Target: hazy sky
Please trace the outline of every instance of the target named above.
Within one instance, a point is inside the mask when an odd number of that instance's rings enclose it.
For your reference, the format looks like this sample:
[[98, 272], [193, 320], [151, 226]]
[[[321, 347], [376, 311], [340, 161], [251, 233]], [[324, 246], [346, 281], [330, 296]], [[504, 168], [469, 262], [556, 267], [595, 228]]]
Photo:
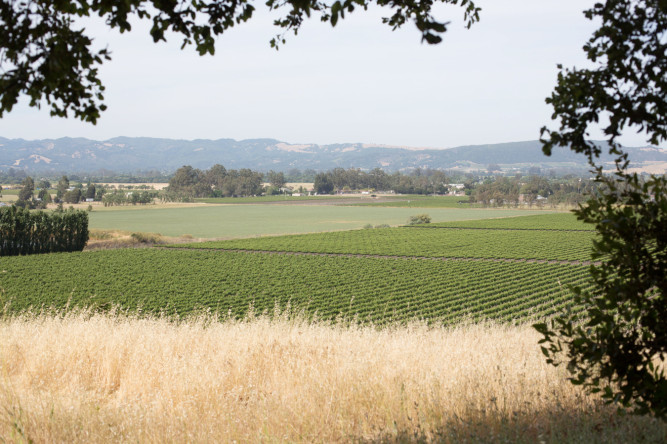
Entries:
[[[21, 105], [0, 121], [0, 137], [33, 139], [69, 136], [103, 139], [124, 135], [191, 139], [202, 138], [274, 138], [293, 143], [320, 143], [357, 142], [444, 148], [462, 145], [505, 142], [538, 139], [540, 126], [550, 123], [550, 109], [544, 102], [556, 82], [557, 64], [586, 66], [582, 46], [596, 26], [583, 17], [582, 10], [594, 2], [587, 0], [477, 0], [482, 9], [481, 21], [469, 30], [464, 29], [461, 7], [439, 7], [438, 17], [452, 21], [441, 45], [420, 44], [420, 34], [411, 23], [395, 33], [379, 19], [390, 11], [373, 10], [355, 12], [332, 29], [329, 25], [312, 19], [277, 52], [268, 43], [277, 30], [259, 1], [257, 17], [218, 38], [216, 56], [199, 57], [191, 47], [181, 51], [179, 38], [171, 38], [169, 43], [154, 44], [143, 24], [123, 36], [95, 22], [88, 25], [100, 46], [108, 46], [113, 57], [100, 71], [105, 87], [108, 108], [96, 126], [71, 119], [50, 118], [47, 109], [37, 110]], [[622, 141], [629, 145], [646, 145], [643, 137], [628, 134]]]

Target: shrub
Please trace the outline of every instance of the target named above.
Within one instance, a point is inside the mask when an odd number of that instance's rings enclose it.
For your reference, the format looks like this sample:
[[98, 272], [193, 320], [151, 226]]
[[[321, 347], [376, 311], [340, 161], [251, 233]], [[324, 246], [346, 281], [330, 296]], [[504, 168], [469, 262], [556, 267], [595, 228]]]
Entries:
[[90, 232], [90, 237], [91, 239], [100, 240], [107, 240], [113, 238], [112, 234], [108, 231], [102, 230], [94, 230]]
[[423, 224], [427, 224], [431, 222], [431, 217], [427, 214], [420, 214], [412, 216], [408, 219], [408, 224], [411, 225]]
[[136, 232], [131, 234], [131, 237], [140, 243], [151, 244], [161, 243], [161, 237], [159, 234]]

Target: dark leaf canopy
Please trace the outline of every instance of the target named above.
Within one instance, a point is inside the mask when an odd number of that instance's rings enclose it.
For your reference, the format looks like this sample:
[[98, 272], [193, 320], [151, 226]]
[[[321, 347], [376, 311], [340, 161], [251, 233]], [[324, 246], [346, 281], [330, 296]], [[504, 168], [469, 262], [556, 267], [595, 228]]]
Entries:
[[[544, 335], [542, 349], [551, 364], [566, 364], [572, 381], [602, 395], [604, 400], [640, 413], [667, 419], [667, 376], [664, 362], [667, 355], [667, 175], [639, 175], [631, 170], [628, 155], [617, 140], [624, 132], [639, 131], [649, 143], [657, 145], [667, 141], [667, 0], [605, 0], [584, 13], [588, 18], [599, 20], [601, 25], [583, 48], [595, 68], [561, 70], [556, 88], [547, 101], [554, 109], [553, 118], [561, 123], [558, 130], [542, 129], [543, 152], [550, 155], [554, 147], [565, 146], [587, 155], [598, 186], [585, 205], [575, 211], [579, 219], [595, 225], [598, 236], [593, 245], [593, 259], [599, 261], [590, 268], [593, 287], [590, 291], [574, 288], [575, 304], [581, 311], [577, 313], [565, 313], [546, 323], [536, 325], [537, 330]], [[598, 124], [602, 127], [610, 152], [616, 158], [612, 172], [599, 158], [605, 146], [588, 141], [588, 129]]]

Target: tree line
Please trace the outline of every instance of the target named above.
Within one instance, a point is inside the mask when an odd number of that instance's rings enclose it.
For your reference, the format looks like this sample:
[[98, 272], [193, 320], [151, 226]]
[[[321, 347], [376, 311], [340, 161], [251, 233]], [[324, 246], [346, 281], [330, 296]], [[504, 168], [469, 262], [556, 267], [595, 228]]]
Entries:
[[[519, 174], [512, 177], [500, 175], [477, 175], [428, 169], [416, 169], [406, 173], [398, 172], [389, 173], [379, 168], [368, 170], [336, 168], [315, 174], [313, 190], [319, 194], [341, 193], [361, 190], [394, 192], [400, 194], [445, 194], [451, 191], [465, 192], [470, 202], [494, 207], [527, 205], [534, 206], [577, 205], [585, 201], [585, 197], [596, 189], [595, 181], [571, 175], [561, 177], [538, 175], [523, 176]], [[44, 209], [50, 202], [74, 204], [86, 200], [100, 201], [106, 206], [148, 204], [159, 198], [164, 202], [175, 201], [192, 201], [196, 198], [229, 197], [243, 197], [290, 192], [284, 188], [290, 175], [280, 172], [270, 171], [265, 173], [248, 169], [230, 170], [218, 164], [205, 171], [186, 165], [178, 169], [170, 179], [168, 187], [159, 192], [154, 190], [113, 190], [107, 187], [89, 182], [85, 185], [79, 182], [72, 186], [67, 176], [63, 175], [55, 185], [45, 178], [36, 183], [30, 176], [24, 177], [16, 205], [32, 209]], [[55, 190], [55, 197], [51, 197], [51, 190]]]
[[202, 170], [188, 166], [183, 166], [176, 171], [162, 197], [165, 201], [186, 200], [191, 200], [195, 198], [214, 197], [243, 197], [259, 195], [264, 192], [263, 183], [264, 174], [250, 169], [228, 170], [222, 165], [217, 164], [206, 170]]
[[[216, 197], [245, 197], [265, 194], [277, 194], [286, 183], [288, 177], [282, 172], [269, 171], [265, 173], [248, 169], [228, 170], [218, 163], [206, 171], [187, 166], [180, 167], [171, 179], [163, 196], [163, 200], [191, 200], [195, 198]], [[336, 169], [314, 174], [314, 191], [321, 195], [362, 189], [385, 191], [391, 190], [404, 194], [415, 194], [446, 193], [448, 189], [446, 173], [439, 170], [419, 170], [406, 174], [398, 172], [390, 174], [379, 168], [366, 172], [359, 169], [334, 168]], [[263, 184], [264, 180], [270, 184], [266, 189]]]
[[60, 212], [58, 211], [50, 213], [42, 212], [32, 212], [25, 208], [11, 206], [0, 209], [0, 256], [10, 256], [57, 252], [82, 251], [88, 240], [88, 214], [84, 211], [69, 210]]
[[36, 185], [33, 178], [29, 176], [25, 177], [21, 184], [22, 187], [18, 194], [18, 198], [14, 205], [20, 207], [31, 209], [45, 209], [49, 203], [67, 203], [74, 204], [88, 199], [101, 200], [105, 190], [101, 187], [98, 188], [95, 184], [88, 183], [85, 189], [81, 183], [71, 187], [68, 177], [63, 175], [55, 186], [56, 193], [55, 197], [51, 197], [51, 190], [53, 186], [50, 181], [46, 179], [41, 179]]
[[381, 191], [392, 191], [402, 194], [442, 194], [448, 191], [448, 178], [445, 172], [439, 170], [423, 169], [417, 169], [409, 173], [396, 172], [389, 174], [380, 168], [376, 168], [367, 172], [357, 169], [334, 168], [328, 171], [317, 174], [314, 179], [314, 190], [321, 194], [329, 194], [333, 192], [340, 192], [363, 189]]
[[143, 205], [153, 203], [154, 199], [158, 197], [159, 192], [155, 191], [134, 191], [115, 190], [111, 191], [106, 191], [103, 195], [101, 200], [104, 206], [135, 205], [139, 204]]
[[477, 203], [487, 206], [499, 207], [504, 206], [534, 205], [539, 206], [564, 204], [570, 206], [574, 206], [586, 201], [586, 196], [596, 191], [597, 185], [594, 180], [574, 177], [555, 178], [549, 179], [542, 176], [522, 176], [518, 175], [514, 177], [499, 176], [485, 179], [483, 183], [475, 185], [469, 198], [470, 202]]
[[[104, 186], [88, 182], [85, 186], [80, 182], [71, 187], [69, 177], [63, 175], [54, 186], [48, 179], [41, 179], [36, 185], [32, 177], [26, 176], [22, 182], [22, 187], [18, 194], [18, 198], [14, 205], [19, 207], [31, 209], [46, 209], [49, 203], [63, 203], [74, 204], [84, 201], [101, 201], [105, 206], [126, 205], [147, 204], [152, 203], [159, 193], [153, 190], [136, 190], [132, 191], [112, 190]], [[54, 198], [51, 194], [52, 189], [56, 191]]]
[[[594, 191], [596, 186], [594, 181], [571, 175], [561, 177], [537, 175], [523, 176], [519, 174], [512, 177], [499, 175], [491, 176], [481, 176], [456, 172], [451, 175], [442, 170], [418, 169], [405, 173], [399, 172], [389, 173], [379, 168], [368, 171], [352, 168], [335, 168], [328, 171], [315, 173], [313, 191], [319, 194], [343, 193], [357, 190], [384, 191], [402, 194], [445, 194], [451, 191], [464, 192], [472, 203], [478, 203], [484, 206], [552, 205], [563, 204], [572, 206], [586, 201], [584, 196]], [[186, 165], [178, 169], [169, 182], [169, 186], [158, 196], [164, 201], [191, 201], [196, 198], [257, 196], [263, 194], [277, 194], [283, 191], [289, 176], [282, 172], [269, 171], [265, 173], [248, 169], [230, 170], [218, 164], [205, 171]], [[265, 188], [263, 182], [269, 182]]]

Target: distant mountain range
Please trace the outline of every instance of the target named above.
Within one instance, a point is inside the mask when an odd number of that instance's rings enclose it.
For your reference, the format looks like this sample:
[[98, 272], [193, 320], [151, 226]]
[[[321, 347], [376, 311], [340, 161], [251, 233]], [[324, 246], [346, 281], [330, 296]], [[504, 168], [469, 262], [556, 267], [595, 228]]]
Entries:
[[[388, 171], [422, 168], [467, 170], [486, 170], [489, 165], [498, 164], [503, 170], [524, 169], [528, 167], [586, 169], [586, 158], [567, 149], [556, 150], [551, 157], [543, 156], [539, 141], [531, 141], [485, 145], [465, 146], [446, 149], [427, 149], [354, 143], [324, 145], [310, 144], [291, 144], [272, 139], [253, 139], [237, 141], [232, 139], [204, 140], [185, 140], [119, 137], [103, 141], [75, 138], [36, 140], [8, 139], [0, 137], [0, 169], [25, 169], [31, 171], [44, 171], [91, 172], [104, 169], [120, 172], [132, 172], [140, 170], [156, 170], [170, 172], [184, 165], [205, 169], [217, 163], [229, 168], [249, 168], [262, 171], [287, 171], [292, 168], [326, 170], [336, 167], [370, 169], [378, 167]], [[627, 148], [634, 167], [658, 173], [667, 172], [667, 150], [653, 147]], [[602, 161], [611, 160], [607, 155]]]

